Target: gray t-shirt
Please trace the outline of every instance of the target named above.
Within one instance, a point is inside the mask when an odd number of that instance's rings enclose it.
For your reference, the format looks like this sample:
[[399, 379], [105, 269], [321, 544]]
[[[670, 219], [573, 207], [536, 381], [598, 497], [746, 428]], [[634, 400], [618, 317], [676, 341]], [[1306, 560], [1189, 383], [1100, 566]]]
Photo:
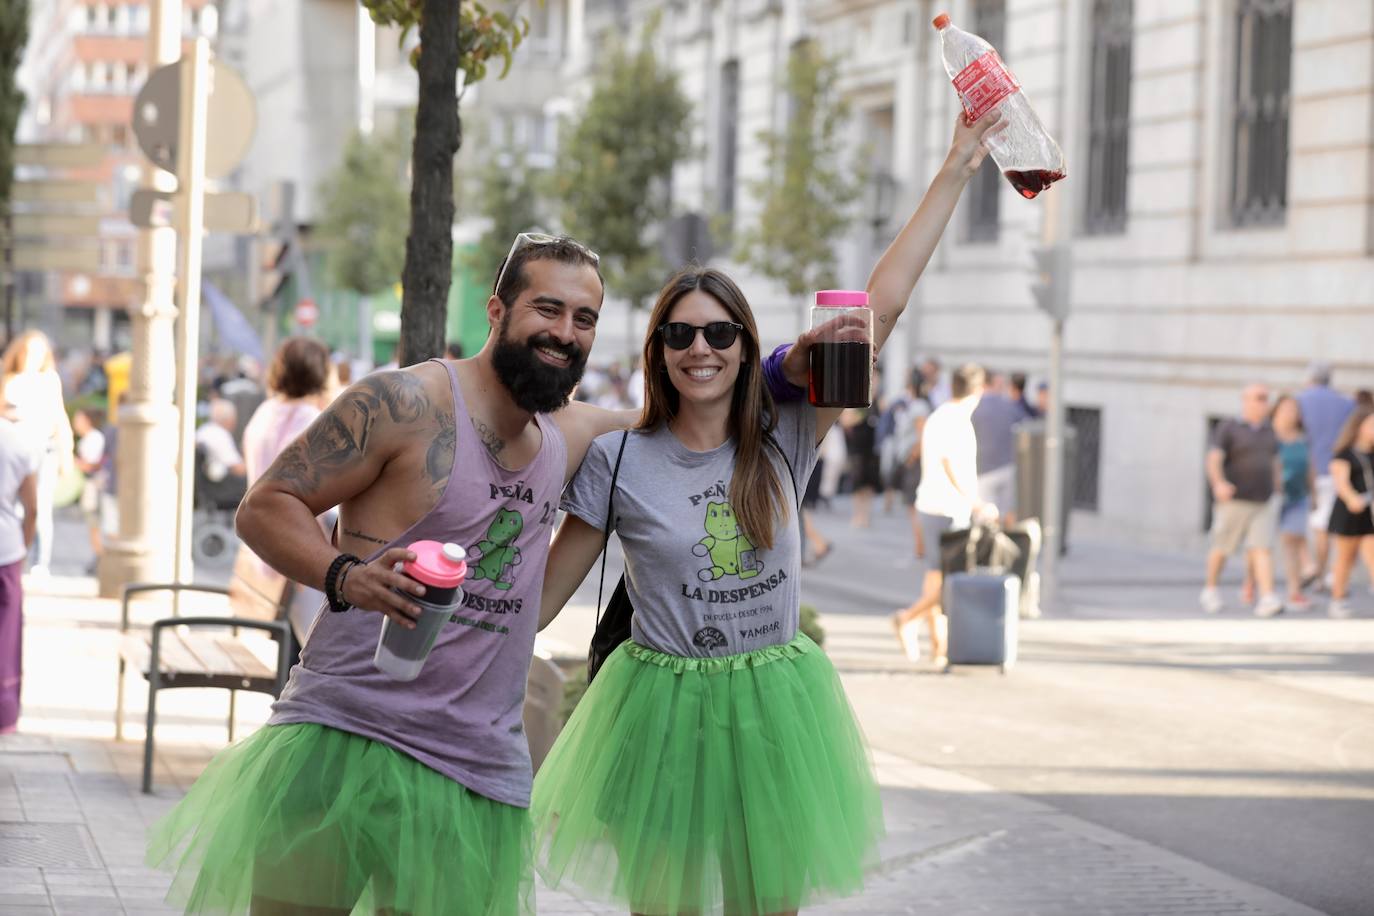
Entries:
[[1014, 427], [1026, 417], [1016, 402], [999, 394], [985, 393], [971, 416], [977, 444], [977, 470], [980, 475], [1014, 464]]
[[[797, 632], [800, 597], [799, 580], [801, 553], [796, 492], [778, 450], [765, 443], [764, 451], [779, 476], [786, 513], [775, 525], [773, 549], [756, 549], [738, 528], [728, 497], [737, 447], [734, 438], [707, 453], [688, 450], [666, 426], [652, 431], [630, 431], [616, 483], [614, 527], [625, 551], [628, 594], [635, 609], [632, 640], [654, 650], [685, 657], [724, 656], [789, 642]], [[597, 438], [564, 495], [562, 508], [604, 532], [612, 470], [623, 434], [617, 430]], [[773, 437], [791, 465], [797, 488], [803, 488], [816, 462], [815, 409], [803, 401], [780, 405]]]
[[25, 479], [38, 471], [42, 453], [16, 424], [0, 417], [0, 566], [7, 566], [23, 560], [29, 551], [23, 540], [23, 512], [19, 500], [19, 490]]

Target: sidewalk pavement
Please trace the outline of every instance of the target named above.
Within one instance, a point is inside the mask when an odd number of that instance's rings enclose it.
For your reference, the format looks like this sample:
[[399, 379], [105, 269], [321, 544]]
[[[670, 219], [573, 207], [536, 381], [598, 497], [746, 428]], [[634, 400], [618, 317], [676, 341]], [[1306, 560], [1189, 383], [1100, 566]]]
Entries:
[[[0, 913], [176, 913], [162, 901], [169, 877], [143, 865], [144, 830], [174, 804], [224, 742], [224, 691], [174, 690], [160, 696], [154, 796], [140, 795], [143, 683], [131, 674], [126, 742], [111, 740], [118, 605], [94, 597], [90, 581], [53, 579], [27, 598], [25, 712], [19, 735], [0, 738]], [[881, 865], [862, 895], [809, 908], [819, 914], [1050, 914], [1054, 916], [1099, 916], [1103, 914], [1312, 914], [1316, 911], [1172, 853], [957, 774], [920, 765], [886, 752], [874, 755], [889, 832], [881, 847]], [[824, 620], [846, 669], [893, 671], [895, 676], [918, 677], [874, 627], [884, 624], [877, 618], [839, 615]], [[593, 609], [571, 606], [540, 645], [546, 655], [580, 654]], [[540, 913], [595, 914], [622, 911], [540, 886], [537, 899]], [[239, 700], [240, 735], [266, 719], [268, 698], [249, 694]], [[879, 703], [857, 706], [861, 722], [884, 714]]]

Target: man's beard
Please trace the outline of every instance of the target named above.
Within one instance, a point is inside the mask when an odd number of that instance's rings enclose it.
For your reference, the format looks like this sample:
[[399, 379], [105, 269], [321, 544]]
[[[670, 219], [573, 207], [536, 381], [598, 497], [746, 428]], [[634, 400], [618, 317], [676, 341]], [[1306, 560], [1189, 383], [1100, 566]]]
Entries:
[[[532, 413], [550, 413], [567, 405], [585, 367], [586, 355], [576, 344], [561, 344], [546, 333], [535, 335], [522, 344], [507, 337], [510, 315], [508, 311], [499, 328], [497, 343], [492, 352], [493, 367], [518, 407]], [[561, 368], [544, 363], [535, 352], [536, 345], [569, 355], [569, 365]]]

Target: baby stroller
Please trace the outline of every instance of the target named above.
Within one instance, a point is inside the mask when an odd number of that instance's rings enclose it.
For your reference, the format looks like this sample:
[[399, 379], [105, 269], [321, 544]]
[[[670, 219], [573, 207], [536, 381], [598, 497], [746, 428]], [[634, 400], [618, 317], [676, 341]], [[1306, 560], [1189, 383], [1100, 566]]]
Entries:
[[229, 475], [219, 481], [211, 481], [206, 472], [206, 458], [203, 448], [196, 447], [194, 459], [193, 521], [192, 549], [194, 563], [225, 569], [232, 564], [238, 543], [233, 526], [234, 514], [246, 491], [246, 479], [240, 476]]

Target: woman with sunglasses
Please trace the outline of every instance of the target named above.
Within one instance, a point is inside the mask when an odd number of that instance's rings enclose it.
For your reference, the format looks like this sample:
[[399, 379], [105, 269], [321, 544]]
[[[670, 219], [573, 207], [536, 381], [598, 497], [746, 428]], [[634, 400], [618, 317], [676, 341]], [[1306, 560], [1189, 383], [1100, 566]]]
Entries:
[[[564, 496], [567, 518], [552, 545], [543, 591], [541, 626], [556, 616], [601, 554], [607, 529], [618, 533], [625, 554], [627, 591], [634, 608], [631, 636], [606, 661], [540, 770], [532, 802], [541, 872], [553, 887], [564, 881], [622, 902], [639, 914], [727, 913], [747, 916], [792, 913], [817, 898], [854, 893], [877, 858], [876, 842], [883, 831], [880, 801], [863, 739], [832, 664], [798, 628], [801, 550], [798, 505], [821, 441], [841, 412], [797, 401], [776, 404], [765, 383], [757, 325], [742, 291], [721, 271], [693, 266], [672, 277], [655, 302], [643, 351], [647, 401], [636, 429], [599, 436]], [[959, 121], [948, 156], [916, 212], [877, 264], [868, 282], [877, 350], [892, 331], [967, 182], [985, 155], [982, 138], [999, 120], [994, 112], [971, 126]], [[782, 363], [788, 381], [802, 384], [812, 332], [807, 332]]]

